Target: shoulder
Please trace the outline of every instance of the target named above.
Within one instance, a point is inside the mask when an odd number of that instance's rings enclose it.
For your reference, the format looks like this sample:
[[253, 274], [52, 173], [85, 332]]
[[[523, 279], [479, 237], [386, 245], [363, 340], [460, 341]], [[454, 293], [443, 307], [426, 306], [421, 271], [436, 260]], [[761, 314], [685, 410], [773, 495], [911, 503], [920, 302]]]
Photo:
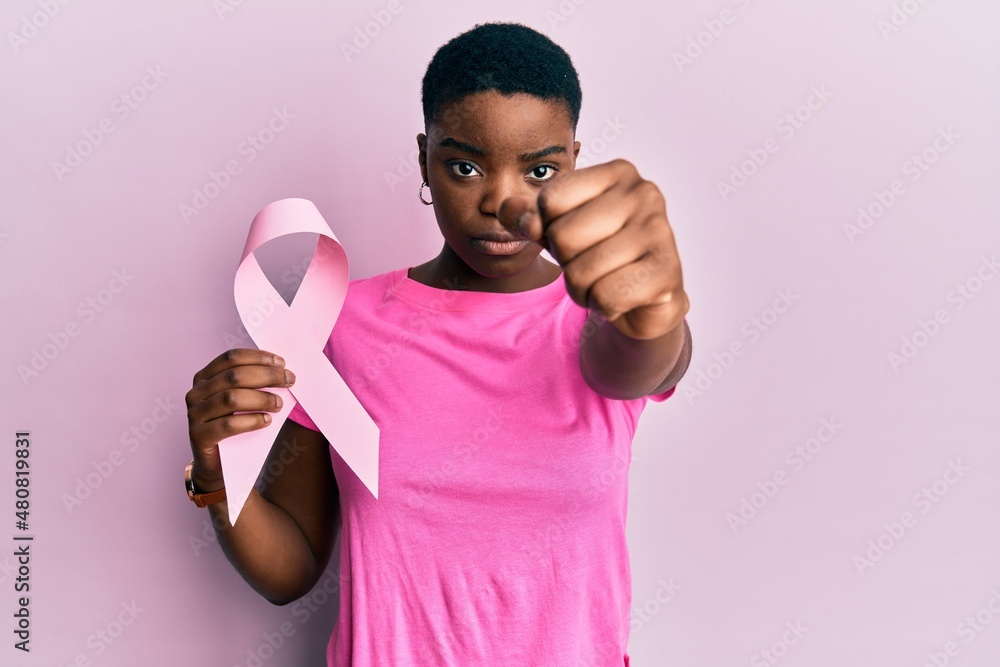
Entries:
[[362, 300], [369, 301], [374, 298], [381, 300], [390, 292], [394, 284], [399, 278], [398, 273], [406, 269], [397, 269], [388, 271], [368, 277], [356, 278], [349, 281], [345, 301], [352, 301]]

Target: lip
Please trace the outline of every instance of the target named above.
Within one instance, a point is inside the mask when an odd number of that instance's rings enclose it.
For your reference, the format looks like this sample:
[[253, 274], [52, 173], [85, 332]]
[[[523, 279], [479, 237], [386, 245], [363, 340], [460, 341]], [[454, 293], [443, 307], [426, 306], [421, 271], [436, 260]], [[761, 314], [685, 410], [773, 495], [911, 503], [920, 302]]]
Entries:
[[525, 239], [516, 237], [510, 234], [506, 234], [498, 232], [485, 232], [478, 237], [473, 237], [474, 239], [501, 242], [521, 241]]
[[495, 234], [484, 234], [482, 237], [472, 238], [471, 243], [473, 247], [484, 254], [493, 255], [512, 255], [518, 253], [530, 243], [530, 240], [524, 239], [518, 239], [514, 236]]

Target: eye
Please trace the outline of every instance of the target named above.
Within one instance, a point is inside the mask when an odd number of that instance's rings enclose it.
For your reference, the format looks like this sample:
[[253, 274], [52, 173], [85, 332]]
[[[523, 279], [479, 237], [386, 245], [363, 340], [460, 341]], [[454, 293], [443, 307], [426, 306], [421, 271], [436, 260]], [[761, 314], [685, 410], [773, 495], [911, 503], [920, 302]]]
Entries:
[[453, 174], [462, 177], [467, 178], [479, 173], [476, 168], [472, 163], [464, 161], [458, 161], [449, 164], [449, 168]]
[[542, 181], [550, 180], [557, 173], [557, 169], [552, 165], [539, 165], [530, 170], [530, 173], [535, 180]]

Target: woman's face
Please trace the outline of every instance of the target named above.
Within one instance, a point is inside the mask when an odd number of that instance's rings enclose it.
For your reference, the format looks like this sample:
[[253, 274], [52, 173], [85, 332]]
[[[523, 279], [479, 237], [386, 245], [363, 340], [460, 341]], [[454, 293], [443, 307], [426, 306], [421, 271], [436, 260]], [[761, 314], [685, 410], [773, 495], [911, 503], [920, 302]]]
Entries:
[[546, 182], [574, 169], [581, 143], [574, 141], [574, 131], [566, 104], [521, 93], [507, 96], [494, 91], [472, 94], [446, 107], [427, 128], [429, 135], [417, 135], [422, 176], [428, 184], [437, 221], [446, 242], [441, 258], [452, 271], [468, 266], [469, 273], [488, 278], [510, 278], [538, 267], [540, 249], [540, 244], [524, 241], [497, 245], [482, 242], [483, 237], [512, 238], [497, 219], [500, 204], [511, 195], [535, 196]]

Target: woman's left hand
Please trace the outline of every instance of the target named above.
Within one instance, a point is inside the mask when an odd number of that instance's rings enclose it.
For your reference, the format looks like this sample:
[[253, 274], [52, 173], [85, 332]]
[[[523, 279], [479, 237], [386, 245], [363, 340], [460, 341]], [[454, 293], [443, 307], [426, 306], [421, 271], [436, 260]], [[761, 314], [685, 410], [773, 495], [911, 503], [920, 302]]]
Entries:
[[638, 339], [658, 338], [680, 325], [689, 308], [688, 298], [683, 288], [681, 265], [666, 212], [665, 199], [655, 184], [642, 178], [630, 162], [619, 159], [559, 175], [541, 188], [536, 199], [514, 195], [503, 202], [498, 213], [499, 220], [511, 233], [534, 241], [543, 246], [562, 268], [569, 295], [579, 305], [598, 311], [625, 335]]

